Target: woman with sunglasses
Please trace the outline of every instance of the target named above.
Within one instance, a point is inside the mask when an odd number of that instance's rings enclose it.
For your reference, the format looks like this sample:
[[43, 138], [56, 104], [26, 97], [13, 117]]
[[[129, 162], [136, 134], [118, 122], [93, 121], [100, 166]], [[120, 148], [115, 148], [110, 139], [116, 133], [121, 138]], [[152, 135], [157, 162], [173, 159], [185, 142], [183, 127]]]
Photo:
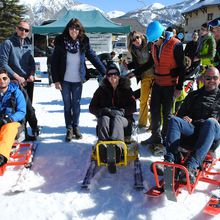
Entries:
[[153, 76], [153, 60], [150, 54], [150, 45], [149, 45], [145, 36], [139, 32], [135, 31], [129, 33], [127, 40], [128, 46], [128, 51], [131, 53], [132, 57], [132, 62], [127, 64], [127, 68], [130, 69], [134, 69], [133, 73], [134, 73], [136, 77], [138, 82], [141, 81], [140, 98], [140, 109], [138, 122], [138, 126], [139, 128], [146, 127], [146, 126], [148, 122], [148, 103], [149, 97], [151, 93], [151, 89], [154, 77]]
[[55, 88], [61, 91], [62, 96], [64, 104], [64, 114], [66, 127], [67, 131], [66, 136], [66, 142], [70, 142], [72, 138], [81, 139], [82, 137], [78, 125], [79, 125], [80, 109], [80, 103], [82, 90], [82, 86], [86, 79], [86, 58], [95, 66], [98, 71], [104, 75], [106, 69], [90, 46], [89, 39], [85, 34], [85, 30], [81, 23], [78, 19], [71, 19], [66, 26], [62, 34], [57, 36], [55, 39], [55, 46], [51, 61], [51, 70], [53, 81], [55, 84]]
[[133, 114], [136, 110], [136, 102], [132, 94], [132, 90], [130, 86], [130, 79], [126, 77], [120, 77], [120, 72], [118, 66], [112, 62], [107, 63], [107, 69], [106, 74], [98, 89], [95, 92], [92, 99], [89, 107], [90, 113], [94, 114], [98, 118], [97, 134], [99, 140], [115, 140], [130, 141], [130, 138], [132, 130]]

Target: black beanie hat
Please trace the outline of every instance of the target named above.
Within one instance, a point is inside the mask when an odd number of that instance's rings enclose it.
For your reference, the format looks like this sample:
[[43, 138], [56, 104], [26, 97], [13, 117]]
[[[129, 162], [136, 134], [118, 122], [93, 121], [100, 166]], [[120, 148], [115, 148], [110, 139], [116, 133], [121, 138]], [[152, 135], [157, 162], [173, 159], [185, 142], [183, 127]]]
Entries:
[[118, 67], [113, 61], [109, 61], [107, 64], [106, 70], [106, 74], [108, 74], [109, 71], [115, 69], [113, 70], [117, 70], [117, 75], [119, 76], [120, 75], [120, 71]]

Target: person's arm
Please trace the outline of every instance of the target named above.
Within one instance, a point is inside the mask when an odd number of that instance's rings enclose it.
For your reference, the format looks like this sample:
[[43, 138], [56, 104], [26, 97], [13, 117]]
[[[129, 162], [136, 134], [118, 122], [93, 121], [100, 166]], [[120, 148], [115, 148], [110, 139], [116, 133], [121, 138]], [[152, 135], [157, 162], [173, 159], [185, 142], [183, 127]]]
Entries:
[[178, 75], [178, 84], [176, 85], [176, 89], [178, 90], [182, 90], [183, 87], [184, 77], [185, 68], [184, 63], [184, 54], [183, 47], [182, 43], [179, 43], [175, 45], [174, 50], [174, 56], [177, 66], [174, 70], [170, 70], [175, 74], [176, 74], [177, 77]]
[[23, 94], [20, 89], [17, 89], [15, 93], [16, 103], [16, 112], [14, 114], [10, 115], [11, 120], [17, 122], [21, 121], [25, 118], [26, 112], [26, 102]]
[[106, 68], [105, 67], [99, 58], [96, 54], [95, 51], [92, 50], [89, 41], [88, 44], [86, 48], [86, 54], [85, 54], [87, 58], [94, 66], [100, 73], [104, 76], [106, 72]]

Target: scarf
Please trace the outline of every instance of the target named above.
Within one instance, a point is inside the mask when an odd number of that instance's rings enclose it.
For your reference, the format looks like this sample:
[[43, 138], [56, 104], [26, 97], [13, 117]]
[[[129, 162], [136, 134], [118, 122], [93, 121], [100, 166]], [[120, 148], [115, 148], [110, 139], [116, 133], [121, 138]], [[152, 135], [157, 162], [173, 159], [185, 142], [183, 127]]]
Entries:
[[78, 52], [79, 50], [79, 48], [80, 44], [78, 39], [73, 41], [73, 40], [66, 38], [64, 38], [65, 49], [69, 52], [74, 54]]

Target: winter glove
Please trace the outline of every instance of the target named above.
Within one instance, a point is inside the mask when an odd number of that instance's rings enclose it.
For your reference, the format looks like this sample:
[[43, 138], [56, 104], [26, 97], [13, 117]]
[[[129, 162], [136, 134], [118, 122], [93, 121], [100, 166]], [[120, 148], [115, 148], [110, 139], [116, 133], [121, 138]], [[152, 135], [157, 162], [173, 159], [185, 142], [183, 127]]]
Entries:
[[109, 116], [111, 113], [111, 109], [107, 107], [103, 107], [105, 108], [100, 109], [98, 115], [99, 117], [104, 116]]
[[0, 126], [2, 126], [13, 121], [12, 120], [8, 115], [5, 115], [0, 121]]

